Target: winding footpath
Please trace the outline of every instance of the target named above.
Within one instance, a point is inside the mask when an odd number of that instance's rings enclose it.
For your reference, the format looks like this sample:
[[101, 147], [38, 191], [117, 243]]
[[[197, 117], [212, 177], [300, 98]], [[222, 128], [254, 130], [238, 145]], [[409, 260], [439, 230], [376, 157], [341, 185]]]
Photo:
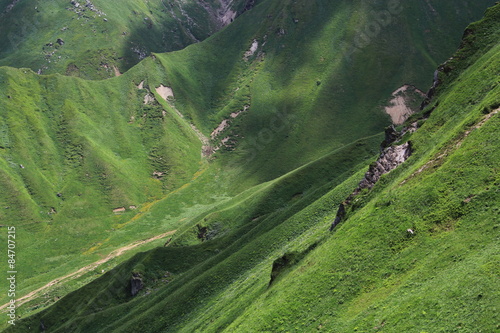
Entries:
[[[16, 306], [18, 307], [34, 299], [41, 293], [53, 286], [59, 284], [63, 281], [72, 278], [77, 278], [103, 264], [111, 260], [124, 254], [124, 253], [137, 247], [168, 236], [174, 234], [177, 230], [173, 230], [168, 232], [161, 234], [145, 240], [137, 241], [123, 247], [117, 249], [108, 254], [105, 258], [90, 264], [83, 267], [78, 270], [61, 277], [53, 280], [47, 284], [39, 288], [16, 300]], [[1, 306], [0, 305], [0, 310], [4, 309], [11, 303], [7, 303]]]

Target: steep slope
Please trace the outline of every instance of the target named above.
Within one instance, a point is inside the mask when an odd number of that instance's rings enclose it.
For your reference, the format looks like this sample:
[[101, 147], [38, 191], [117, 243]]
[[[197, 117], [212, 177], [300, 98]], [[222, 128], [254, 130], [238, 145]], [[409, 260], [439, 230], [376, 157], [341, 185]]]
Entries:
[[290, 271], [281, 281], [262, 294], [244, 314], [228, 327], [226, 331], [305, 331], [322, 330], [330, 332], [360, 331], [409, 332], [492, 332], [499, 328], [496, 307], [499, 301], [498, 272], [499, 255], [498, 236], [500, 195], [498, 166], [500, 143], [498, 139], [500, 90], [497, 74], [500, 67], [499, 27], [500, 9], [498, 5], [487, 12], [486, 19], [468, 27], [460, 51], [441, 67], [439, 93], [417, 119], [422, 127], [409, 137], [415, 150], [413, 155], [401, 168], [385, 177], [371, 192], [360, 198], [355, 208], [330, 238]]
[[[173, 53], [152, 55], [118, 78], [94, 82], [58, 75], [39, 76], [26, 69], [1, 68], [2, 165], [1, 224], [18, 226], [18, 237], [25, 242], [18, 255], [20, 281], [17, 294], [21, 296], [103, 258], [126, 245], [177, 230], [170, 244], [180, 258], [192, 258], [173, 263], [172, 274], [185, 276], [161, 292], [175, 304], [164, 317], [183, 328], [188, 320], [183, 314], [199, 315], [197, 306], [217, 297], [222, 290], [251, 270], [270, 266], [286, 247], [305, 233], [323, 234], [322, 224], [356, 185], [365, 168], [377, 155], [385, 126], [391, 123], [382, 106], [395, 90], [408, 82], [424, 88], [435, 65], [451, 54], [468, 19], [477, 16], [492, 1], [453, 2], [455, 12], [448, 11], [451, 1], [430, 7], [418, 1], [393, 4], [384, 2], [266, 1], [240, 16], [232, 25], [205, 41]], [[117, 261], [87, 273], [81, 280], [67, 282], [59, 289], [52, 289], [18, 310], [22, 317], [52, 303], [116, 265]], [[120, 304], [131, 299], [125, 286], [116, 299], [104, 293], [100, 299], [118, 319], [142, 300]], [[380, 31], [352, 50], [344, 44], [362, 37], [374, 16], [388, 12], [391, 21], [377, 21]], [[84, 297], [79, 292], [72, 310], [82, 312], [102, 288], [101, 281], [113, 282], [113, 275], [105, 274]], [[149, 281], [160, 281], [166, 270], [154, 260], [155, 272], [139, 267], [136, 273], [147, 274]], [[163, 312], [157, 298], [136, 308]], [[242, 303], [224, 320], [226, 325], [250, 303]], [[108, 314], [99, 313], [99, 330], [108, 325]], [[61, 317], [69, 325], [84, 326], [81, 321]], [[130, 262], [119, 279], [130, 280]], [[51, 317], [46, 325], [64, 325]], [[149, 244], [147, 248], [167, 242], [166, 238]], [[316, 241], [306, 241], [304, 250]], [[257, 294], [248, 293], [246, 302]], [[145, 317], [137, 316], [139, 326]], [[216, 278], [215, 286], [206, 283]], [[100, 305], [92, 310], [100, 312]]]
[[230, 23], [235, 17], [253, 6], [254, 2], [245, 0], [225, 1], [216, 0], [206, 1], [154, 1], [148, 2], [133, 0], [120, 1], [118, 6], [116, 2], [97, 0], [74, 1], [64, 0], [47, 1], [29, 0], [22, 1], [12, 0], [0, 2], [0, 66], [27, 67], [38, 73], [58, 73], [87, 78], [106, 78], [115, 76], [125, 71], [153, 52], [165, 52], [181, 49], [190, 44], [201, 41]]
[[[240, 17], [237, 26], [232, 26], [210, 39], [209, 43], [194, 45], [182, 51], [157, 56], [166, 69], [166, 74], [174, 91], [177, 108], [207, 134], [212, 133], [215, 147], [221, 147], [216, 157], [240, 167], [238, 174], [254, 184], [273, 179], [305, 163], [365, 136], [374, 135], [389, 124], [389, 119], [381, 107], [395, 90], [407, 84], [412, 84], [424, 91], [432, 81], [421, 73], [432, 71], [457, 48], [460, 35], [452, 32], [462, 31], [477, 13], [479, 19], [488, 2], [438, 3], [431, 8], [421, 1], [411, 2], [350, 2], [328, 1], [300, 2], [266, 1]], [[456, 11], [450, 11], [448, 6], [453, 6]]]
[[[418, 130], [402, 137], [395, 145], [410, 141], [414, 152], [403, 165], [386, 175], [370, 190], [362, 191], [347, 211], [344, 221], [330, 233], [326, 230], [335, 216], [337, 207], [356, 187], [370, 160], [352, 152], [373, 149], [361, 140], [272, 181], [252, 188], [192, 221], [198, 223], [197, 234], [190, 228], [181, 230], [170, 246], [139, 254], [80, 290], [72, 293], [48, 309], [11, 327], [8, 331], [23, 331], [40, 325], [53, 332], [82, 332], [253, 331], [374, 331], [403, 332], [494, 331], [498, 322], [498, 253], [499, 192], [498, 163], [500, 156], [498, 135], [500, 95], [497, 73], [500, 66], [500, 4], [488, 11], [485, 18], [467, 29], [461, 48], [452, 59], [440, 67], [435, 93], [426, 109], [408, 121], [418, 125]], [[134, 297], [130, 295], [130, 282], [139, 278], [144, 290]], [[197, 245], [187, 246], [196, 236], [206, 241]]]

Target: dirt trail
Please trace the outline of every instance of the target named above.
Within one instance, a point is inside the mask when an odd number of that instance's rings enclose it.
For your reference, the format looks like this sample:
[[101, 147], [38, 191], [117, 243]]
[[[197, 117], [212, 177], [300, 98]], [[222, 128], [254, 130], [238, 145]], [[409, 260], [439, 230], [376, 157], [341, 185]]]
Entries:
[[[101, 265], [117, 257], [134, 248], [168, 236], [174, 234], [177, 230], [173, 230], [156, 236], [148, 239], [134, 242], [126, 246], [117, 249], [108, 254], [105, 258], [90, 264], [83, 267], [78, 270], [56, 279], [41, 287], [16, 300], [16, 306], [18, 307], [27, 302], [30, 301], [36, 297], [42, 292], [51, 287], [61, 282], [70, 278], [77, 278], [81, 276], [85, 273], [92, 270]], [[8, 303], [0, 306], [0, 310], [4, 309], [11, 303]]]

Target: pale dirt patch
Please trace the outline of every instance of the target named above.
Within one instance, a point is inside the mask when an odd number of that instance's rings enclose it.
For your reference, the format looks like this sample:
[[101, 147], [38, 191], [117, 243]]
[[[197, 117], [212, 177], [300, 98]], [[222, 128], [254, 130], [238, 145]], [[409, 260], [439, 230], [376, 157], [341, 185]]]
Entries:
[[227, 128], [229, 127], [229, 120], [225, 119], [219, 125], [211, 134], [212, 141], [214, 139]]
[[220, 19], [220, 20], [224, 27], [225, 26], [229, 25], [232, 21], [233, 22], [236, 17], [236, 12], [231, 10], [227, 10]]
[[231, 118], [233, 118], [233, 119], [237, 117], [242, 113], [248, 110], [250, 107], [249, 105], [245, 105], [243, 110], [237, 111], [239, 112], [234, 112], [230, 114]]
[[160, 87], [156, 88], [156, 91], [163, 99], [168, 100], [169, 97], [174, 97], [173, 90], [169, 87], [165, 87], [167, 86], [160, 85]]
[[[230, 126], [230, 121], [229, 119], [225, 119], [217, 126], [211, 134], [211, 138], [212, 140], [214, 139], [221, 133]], [[243, 110], [240, 110], [236, 112], [231, 113], [230, 116], [232, 119], [236, 118], [242, 113], [248, 110], [250, 107], [249, 105], [245, 105]]]
[[[173, 230], [153, 237], [145, 240], [139, 241], [134, 242], [126, 246], [117, 249], [113, 251], [104, 258], [91, 264], [85, 266], [76, 271], [61, 277], [53, 280], [44, 286], [33, 291], [24, 296], [17, 299], [16, 302], [16, 306], [18, 307], [25, 303], [30, 301], [38, 296], [42, 292], [51, 287], [58, 284], [64, 280], [71, 278], [77, 278], [88, 272], [109, 261], [117, 257], [122, 255], [126, 252], [132, 249], [137, 247], [168, 236], [174, 234], [177, 230]], [[8, 303], [0, 306], [0, 310], [4, 309], [11, 303]]]
[[114, 69], [115, 76], [121, 76], [122, 74], [116, 66], [113, 66], [113, 71]]
[[144, 82], [146, 81], [142, 80], [144, 81], [141, 81], [139, 85], [136, 87], [139, 89], [144, 89]]
[[236, 17], [236, 12], [230, 9], [231, 5], [233, 4], [233, 0], [219, 0], [221, 6], [218, 12], [217, 17], [218, 15], [218, 19], [222, 24], [222, 26], [226, 26], [230, 24]]
[[249, 57], [253, 56], [257, 50], [259, 45], [258, 41], [254, 39], [252, 44], [249, 50], [245, 52], [244, 57], [243, 57], [245, 61], [248, 61]]
[[393, 124], [398, 125], [402, 124], [412, 114], [417, 110], [411, 109], [411, 103], [412, 95], [418, 94], [423, 97], [426, 95], [415, 87], [408, 85], [404, 85], [392, 93], [392, 98], [389, 103], [385, 108], [385, 112], [390, 115]]

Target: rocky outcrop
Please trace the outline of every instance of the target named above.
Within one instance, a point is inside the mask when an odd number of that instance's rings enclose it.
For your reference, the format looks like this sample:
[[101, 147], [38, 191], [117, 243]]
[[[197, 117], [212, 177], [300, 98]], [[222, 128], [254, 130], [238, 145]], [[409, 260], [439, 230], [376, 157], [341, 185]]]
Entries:
[[395, 130], [393, 126], [388, 127], [385, 132], [385, 140], [382, 142], [381, 147], [382, 151], [378, 159], [370, 165], [368, 170], [360, 182], [358, 186], [348, 198], [343, 202], [339, 206], [336, 216], [329, 229], [331, 232], [345, 217], [347, 208], [356, 196], [364, 189], [370, 189], [377, 183], [381, 176], [393, 170], [406, 161], [412, 155], [412, 143], [409, 141], [400, 145], [391, 145], [399, 139], [407, 132], [416, 130], [416, 124], [413, 124], [405, 128], [399, 133]]
[[382, 150], [388, 147], [394, 142], [396, 141], [399, 136], [399, 133], [398, 133], [393, 125], [391, 125], [385, 129], [385, 138], [381, 145], [381, 148]]
[[273, 262], [270, 279], [268, 287], [271, 287], [278, 277], [290, 270], [293, 266], [300, 262], [308, 253], [315, 249], [318, 243], [313, 243], [306, 249], [301, 252], [292, 252], [286, 253], [282, 256], [278, 258]]
[[441, 74], [445, 74], [452, 70], [448, 67], [448, 63], [453, 60], [453, 57], [449, 58], [444, 64], [441, 65], [435, 70], [433, 78], [433, 83], [431, 87], [427, 92], [424, 100], [423, 101], [420, 106], [420, 110], [424, 110], [430, 103], [432, 99], [436, 93], [437, 88], [442, 84], [440, 77]]
[[343, 203], [342, 202], [339, 206], [334, 222], [332, 223], [330, 227], [330, 231], [332, 231], [342, 220], [345, 216], [345, 204]]
[[412, 152], [412, 146], [410, 141], [398, 146], [392, 146], [385, 149], [380, 156], [379, 159], [370, 165], [369, 169], [365, 175], [364, 179], [360, 182], [358, 187], [353, 194], [356, 195], [362, 190], [366, 188], [372, 188], [382, 175], [387, 173], [391, 171], [404, 162], [408, 159]]
[[133, 297], [137, 295], [139, 291], [143, 289], [144, 285], [141, 277], [139, 273], [132, 273], [132, 276], [130, 282], [130, 292]]
[[206, 227], [202, 227], [202, 226], [198, 224], [196, 225], [198, 232], [197, 236], [201, 241], [205, 241], [206, 240], [206, 236], [208, 231], [208, 228]]

